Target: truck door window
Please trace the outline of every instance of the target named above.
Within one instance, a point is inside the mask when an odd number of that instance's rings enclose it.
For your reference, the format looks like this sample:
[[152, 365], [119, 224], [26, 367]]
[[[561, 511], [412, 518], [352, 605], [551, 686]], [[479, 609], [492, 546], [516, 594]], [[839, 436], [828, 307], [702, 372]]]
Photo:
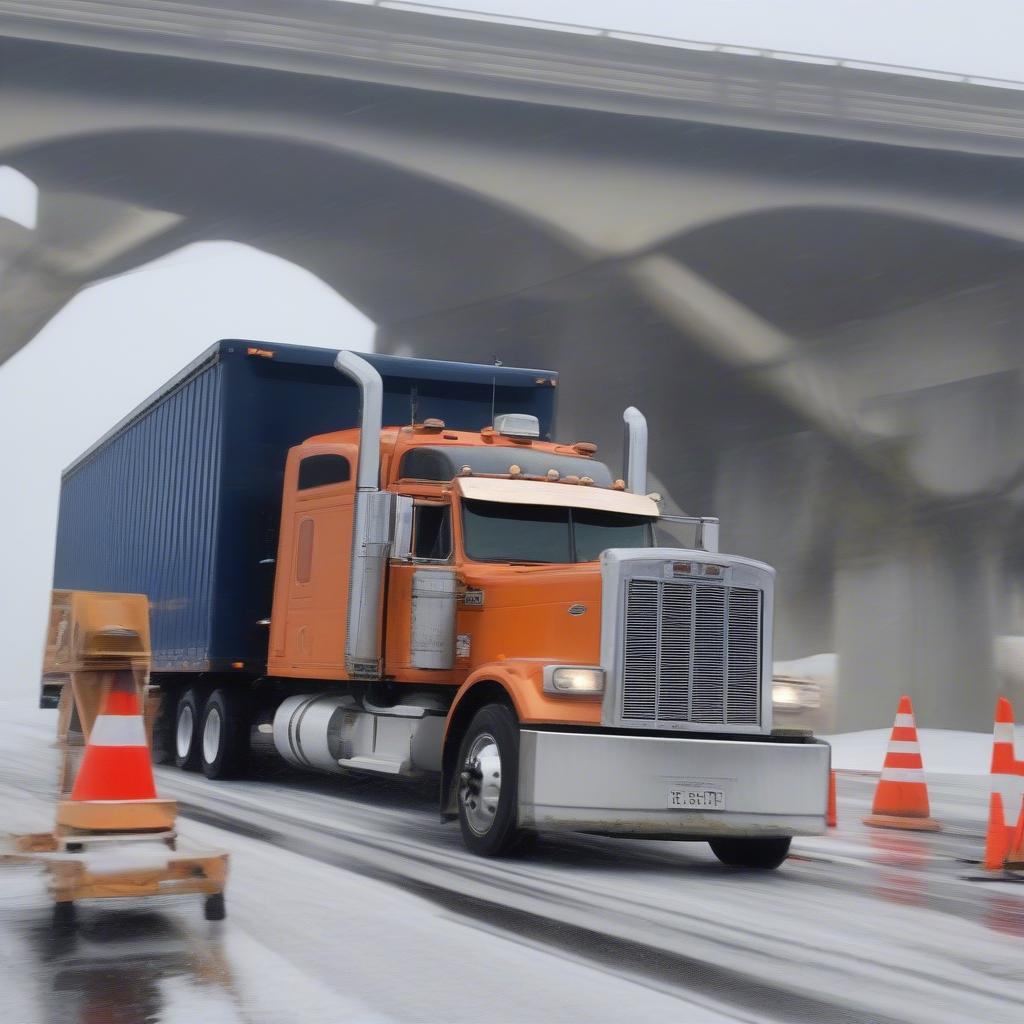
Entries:
[[437, 561], [446, 561], [450, 557], [452, 548], [450, 505], [437, 504], [420, 504], [415, 507], [413, 527], [413, 558]]

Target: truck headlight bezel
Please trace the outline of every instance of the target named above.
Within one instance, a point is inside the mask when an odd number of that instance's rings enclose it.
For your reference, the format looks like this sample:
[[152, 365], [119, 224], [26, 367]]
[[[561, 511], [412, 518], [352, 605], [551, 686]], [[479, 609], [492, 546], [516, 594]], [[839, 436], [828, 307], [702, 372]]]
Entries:
[[594, 666], [549, 665], [544, 667], [544, 676], [543, 687], [546, 694], [562, 697], [591, 698], [603, 696], [605, 689], [605, 673], [602, 668]]

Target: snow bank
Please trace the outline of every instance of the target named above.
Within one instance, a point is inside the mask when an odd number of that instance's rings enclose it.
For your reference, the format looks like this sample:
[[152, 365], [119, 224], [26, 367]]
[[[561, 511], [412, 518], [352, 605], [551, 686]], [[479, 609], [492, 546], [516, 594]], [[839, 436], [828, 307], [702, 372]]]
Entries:
[[[959, 775], [984, 775], [989, 773], [992, 748], [992, 734], [987, 733], [934, 729], [918, 729], [924, 767], [929, 773]], [[887, 728], [823, 736], [833, 748], [833, 767], [842, 770], [880, 772], [891, 730]], [[1017, 745], [1018, 755], [1023, 749], [1018, 729]]]

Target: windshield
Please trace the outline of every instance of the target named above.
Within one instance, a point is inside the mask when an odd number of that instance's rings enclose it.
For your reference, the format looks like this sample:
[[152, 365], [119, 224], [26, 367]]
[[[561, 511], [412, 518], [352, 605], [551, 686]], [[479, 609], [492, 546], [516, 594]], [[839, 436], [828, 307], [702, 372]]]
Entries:
[[587, 509], [511, 504], [466, 500], [461, 503], [465, 553], [473, 561], [552, 563], [596, 562], [603, 550], [614, 547], [638, 548], [653, 546], [652, 518]]
[[561, 476], [573, 475], [590, 477], [597, 486], [608, 487], [613, 482], [610, 470], [602, 463], [589, 458], [563, 455], [526, 447], [488, 446], [451, 446], [429, 446], [417, 447], [405, 453], [401, 461], [400, 478], [435, 481], [451, 481], [466, 464], [476, 473], [491, 474], [507, 474], [511, 465], [518, 465], [524, 475], [544, 477], [551, 468], [557, 470]]

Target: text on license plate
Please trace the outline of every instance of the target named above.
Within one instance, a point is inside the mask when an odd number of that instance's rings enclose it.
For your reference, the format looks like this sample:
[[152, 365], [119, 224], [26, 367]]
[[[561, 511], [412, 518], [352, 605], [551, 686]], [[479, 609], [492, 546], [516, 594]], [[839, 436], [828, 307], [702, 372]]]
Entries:
[[720, 811], [725, 810], [725, 790], [718, 788], [701, 786], [679, 785], [671, 785], [668, 792], [668, 808]]

